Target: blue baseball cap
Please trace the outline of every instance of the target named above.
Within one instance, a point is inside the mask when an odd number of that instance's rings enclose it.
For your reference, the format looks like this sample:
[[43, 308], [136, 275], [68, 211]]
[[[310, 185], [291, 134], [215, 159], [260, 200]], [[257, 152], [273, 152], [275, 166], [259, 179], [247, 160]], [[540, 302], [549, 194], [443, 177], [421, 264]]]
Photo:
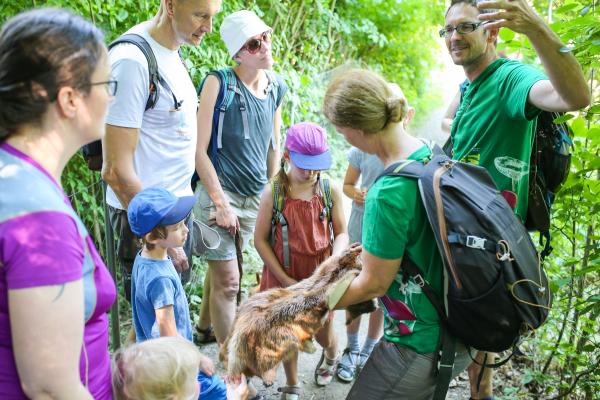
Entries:
[[136, 236], [141, 237], [152, 231], [157, 226], [173, 225], [185, 219], [190, 213], [197, 200], [195, 196], [190, 196], [178, 197], [174, 195], [166, 189], [153, 187], [145, 189], [135, 195], [129, 204], [127, 211], [128, 219], [131, 230]]

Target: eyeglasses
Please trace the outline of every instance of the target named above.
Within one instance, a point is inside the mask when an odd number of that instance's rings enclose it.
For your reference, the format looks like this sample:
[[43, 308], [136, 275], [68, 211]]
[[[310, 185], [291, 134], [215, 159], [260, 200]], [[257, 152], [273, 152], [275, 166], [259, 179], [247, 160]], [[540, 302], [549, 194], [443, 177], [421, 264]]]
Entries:
[[111, 96], [115, 96], [117, 92], [118, 85], [118, 81], [116, 80], [108, 80], [110, 81], [94, 82], [90, 83], [85, 86], [88, 86], [105, 85], [106, 90], [109, 95]]
[[476, 23], [472, 22], [466, 22], [458, 24], [456, 27], [448, 26], [445, 27], [439, 31], [440, 38], [447, 37], [445, 38], [451, 37], [453, 32], [456, 30], [460, 34], [468, 34], [473, 32], [480, 26], [485, 22], [481, 21]]
[[262, 33], [261, 37], [257, 39], [258, 38], [253, 38], [247, 41], [242, 48], [243, 49], [247, 50], [250, 54], [254, 54], [258, 52], [261, 48], [263, 43], [271, 43], [271, 37], [272, 35], [270, 30], [266, 32]]

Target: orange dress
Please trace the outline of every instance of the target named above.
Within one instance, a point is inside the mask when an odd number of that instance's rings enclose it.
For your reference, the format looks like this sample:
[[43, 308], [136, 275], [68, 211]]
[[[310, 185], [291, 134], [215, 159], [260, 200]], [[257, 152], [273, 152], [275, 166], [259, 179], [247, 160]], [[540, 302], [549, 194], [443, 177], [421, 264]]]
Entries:
[[[285, 272], [294, 279], [301, 280], [311, 276], [318, 265], [331, 255], [332, 249], [329, 234], [329, 226], [327, 218], [321, 220], [320, 216], [324, 206], [322, 197], [316, 194], [309, 200], [286, 198], [282, 212], [288, 223], [289, 258], [290, 265]], [[264, 264], [260, 287], [261, 291], [282, 286], [273, 273]], [[274, 252], [282, 266], [283, 258], [282, 229], [278, 223], [275, 231]]]

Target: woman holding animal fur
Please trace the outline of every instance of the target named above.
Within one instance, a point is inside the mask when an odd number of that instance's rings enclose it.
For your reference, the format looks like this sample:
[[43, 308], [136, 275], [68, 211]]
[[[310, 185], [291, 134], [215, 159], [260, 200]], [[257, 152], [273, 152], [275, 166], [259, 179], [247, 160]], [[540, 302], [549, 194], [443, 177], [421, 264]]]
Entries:
[[[376, 181], [369, 190], [366, 198], [363, 224], [372, 228], [362, 232], [363, 254], [363, 269], [351, 283], [335, 308], [341, 308], [377, 297], [383, 297], [381, 303], [385, 304], [384, 337], [375, 348], [348, 394], [347, 399], [431, 399], [436, 386], [436, 355], [440, 333], [440, 324], [437, 312], [413, 278], [404, 279], [400, 265], [403, 258], [408, 256], [420, 269], [424, 278], [438, 295], [442, 290], [443, 265], [419, 193], [416, 180], [403, 177], [386, 176]], [[323, 109], [326, 116], [349, 143], [368, 153], [377, 155], [386, 167], [398, 160], [412, 160], [426, 162], [431, 154], [429, 147], [405, 131], [405, 125], [415, 113], [409, 108], [405, 96], [377, 74], [364, 70], [351, 70], [341, 74], [330, 83], [325, 96]], [[452, 374], [456, 375], [466, 368], [470, 361], [464, 346], [457, 344], [457, 353]]]
[[[332, 163], [324, 129], [314, 123], [301, 123], [293, 126], [287, 131], [285, 151], [281, 161], [281, 167], [277, 175], [265, 189], [261, 197], [254, 238], [256, 248], [264, 263], [261, 291], [275, 287], [287, 287], [310, 276], [319, 264], [332, 254], [340, 254], [349, 242], [343, 213], [341, 189], [336, 185], [331, 185], [329, 179], [321, 176], [321, 171], [328, 169]], [[315, 382], [321, 386], [329, 384], [334, 376], [337, 354], [337, 345], [331, 315], [326, 324], [316, 336], [317, 341], [323, 346], [323, 353], [315, 371]], [[299, 399], [300, 391], [297, 373], [298, 353], [284, 363], [287, 386], [279, 389], [282, 394], [281, 399]], [[286, 163], [290, 166], [286, 172]]]

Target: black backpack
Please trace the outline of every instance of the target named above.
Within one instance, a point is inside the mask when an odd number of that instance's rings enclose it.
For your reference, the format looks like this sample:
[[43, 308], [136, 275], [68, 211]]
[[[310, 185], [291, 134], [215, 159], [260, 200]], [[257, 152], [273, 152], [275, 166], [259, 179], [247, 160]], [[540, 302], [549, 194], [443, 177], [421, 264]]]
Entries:
[[444, 296], [440, 299], [423, 278], [420, 269], [405, 254], [401, 266], [406, 280], [410, 275], [420, 286], [439, 314], [442, 328], [439, 379], [435, 398], [444, 398], [450, 380], [454, 358], [454, 338], [461, 340], [466, 346], [485, 351], [500, 352], [515, 346], [521, 334], [539, 327], [546, 320], [551, 304], [550, 287], [535, 246], [524, 226], [496, 187], [490, 175], [484, 168], [450, 159], [435, 145], [431, 160], [426, 164], [410, 160], [398, 162], [388, 167], [380, 176], [400, 176], [417, 179], [421, 197], [444, 264]]
[[[543, 247], [541, 254], [542, 260], [552, 252], [550, 231], [551, 207], [558, 191], [567, 178], [570, 170], [572, 141], [572, 129], [564, 122], [553, 122], [565, 113], [542, 111], [537, 118], [530, 159], [530, 165], [528, 195], [528, 205], [525, 226], [530, 231], [538, 231], [540, 235], [540, 243]], [[444, 151], [452, 157], [452, 142], [451, 137], [444, 146]], [[469, 81], [465, 80], [459, 86], [461, 98], [469, 85]]]
[[[119, 44], [128, 43], [137, 46], [144, 55], [148, 63], [149, 81], [149, 95], [144, 112], [154, 107], [159, 97], [160, 90], [165, 90], [173, 96], [174, 105], [174, 109], [179, 109], [182, 102], [178, 100], [166, 81], [160, 76], [156, 59], [151, 47], [147, 41], [141, 36], [137, 34], [124, 34], [109, 44], [108, 48], [109, 50]], [[100, 140], [88, 144], [82, 147], [82, 152], [90, 170], [96, 171], [100, 171], [102, 167], [102, 145]]]
[[550, 231], [551, 207], [558, 192], [570, 173], [572, 140], [572, 131], [568, 125], [562, 122], [557, 123], [553, 122], [565, 114], [563, 113], [542, 111], [537, 119], [537, 125], [532, 147], [530, 166], [527, 216], [524, 224], [529, 231], [540, 231], [540, 242], [544, 247], [541, 253], [542, 259], [549, 255], [552, 250], [550, 243]]

